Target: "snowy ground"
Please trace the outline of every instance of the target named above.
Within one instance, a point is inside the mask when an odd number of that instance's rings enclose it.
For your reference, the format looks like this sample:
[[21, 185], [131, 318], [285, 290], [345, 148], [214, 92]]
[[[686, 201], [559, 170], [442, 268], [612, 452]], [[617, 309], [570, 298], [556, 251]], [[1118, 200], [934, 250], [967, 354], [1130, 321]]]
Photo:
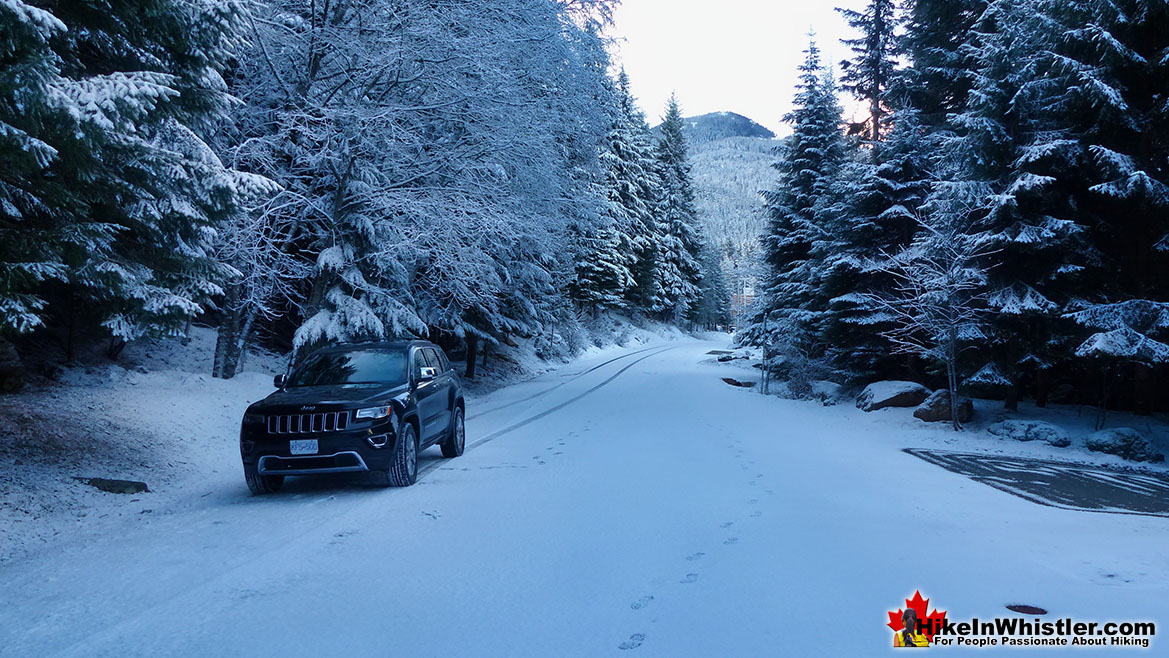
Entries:
[[[239, 397], [216, 421], [172, 418], [176, 433], [221, 434], [221, 446], [188, 467], [203, 476], [124, 504], [123, 515], [0, 566], [0, 656], [286, 655], [417, 656], [671, 656], [874, 655], [892, 644], [886, 617], [917, 589], [955, 617], [992, 617], [1008, 603], [1043, 605], [1055, 617], [1169, 621], [1169, 518], [1084, 513], [1040, 506], [964, 478], [902, 452], [905, 447], [1021, 451], [1037, 456], [1104, 458], [1029, 444], [1010, 445], [976, 431], [958, 436], [910, 418], [906, 409], [863, 414], [848, 403], [832, 406], [781, 400], [724, 384], [721, 376], [751, 377], [751, 369], [712, 363], [707, 351], [727, 347], [724, 339], [634, 347], [589, 358], [474, 400], [469, 407], [468, 454], [449, 462], [428, 451], [419, 484], [406, 490], [377, 490], [343, 479], [291, 479], [282, 495], [253, 499], [239, 477], [233, 434], [247, 396], [263, 394], [262, 381], [240, 381]], [[149, 409], [164, 387], [150, 381], [127, 407]]]

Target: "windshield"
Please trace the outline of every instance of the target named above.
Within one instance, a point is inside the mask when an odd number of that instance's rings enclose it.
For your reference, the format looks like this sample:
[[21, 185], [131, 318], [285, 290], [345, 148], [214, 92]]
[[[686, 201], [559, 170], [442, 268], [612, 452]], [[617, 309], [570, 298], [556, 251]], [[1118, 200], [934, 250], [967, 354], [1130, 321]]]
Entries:
[[348, 384], [360, 384], [373, 383], [393, 385], [405, 383], [407, 378], [407, 362], [405, 350], [361, 350], [348, 352], [332, 351], [313, 354], [293, 372], [287, 385], [291, 387]]

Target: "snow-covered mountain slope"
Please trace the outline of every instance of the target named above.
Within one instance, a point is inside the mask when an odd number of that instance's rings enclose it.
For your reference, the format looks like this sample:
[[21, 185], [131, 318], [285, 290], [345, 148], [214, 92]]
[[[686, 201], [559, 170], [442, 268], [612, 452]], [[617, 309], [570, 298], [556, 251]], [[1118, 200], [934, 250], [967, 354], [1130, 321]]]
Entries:
[[[767, 139], [775, 139], [775, 134], [770, 130], [749, 118], [734, 112], [726, 111], [721, 111], [690, 117], [684, 118], [683, 131], [688, 142], [691, 146], [711, 141], [735, 137], [747, 137]], [[659, 127], [653, 128], [656, 132]]]
[[776, 175], [773, 165], [777, 157], [775, 150], [779, 143], [770, 131], [745, 117], [728, 112], [687, 119], [691, 163], [698, 213], [721, 256], [724, 270], [733, 291], [737, 292], [754, 281], [754, 270], [760, 259], [759, 240], [766, 225], [766, 219], [761, 191], [774, 187]]

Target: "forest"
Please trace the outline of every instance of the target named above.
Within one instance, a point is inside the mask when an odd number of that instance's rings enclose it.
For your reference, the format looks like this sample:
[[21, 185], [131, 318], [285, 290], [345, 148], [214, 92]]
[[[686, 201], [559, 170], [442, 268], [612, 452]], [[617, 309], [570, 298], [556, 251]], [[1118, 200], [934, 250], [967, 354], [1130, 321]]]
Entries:
[[717, 260], [699, 229], [679, 108], [671, 102], [660, 137], [651, 134], [622, 73], [609, 59], [610, 0], [263, 0], [113, 0], [101, 3], [6, 0], [0, 4], [0, 217], [0, 332], [6, 356], [56, 355], [67, 363], [96, 348], [115, 358], [126, 343], [147, 336], [184, 336], [193, 321], [218, 328], [214, 376], [232, 378], [250, 344], [299, 353], [329, 342], [423, 336], [473, 360], [479, 348], [531, 338], [544, 354], [570, 354], [585, 342], [587, 322], [613, 311], [690, 328], [723, 322], [727, 304]]
[[[853, 55], [837, 69], [823, 60], [814, 40], [806, 51], [793, 111], [785, 118], [792, 130], [777, 161], [777, 184], [765, 194], [768, 218], [760, 300], [741, 339], [771, 349], [769, 367], [805, 393], [813, 379], [866, 382], [878, 379], [914, 379], [1001, 401], [1011, 410], [1023, 399], [1128, 409], [1144, 413], [1169, 407], [1169, 138], [1169, 4], [1156, 0], [870, 0], [862, 11], [840, 11], [857, 36], [846, 43]], [[864, 107], [863, 119], [845, 121], [840, 103], [851, 96]]]

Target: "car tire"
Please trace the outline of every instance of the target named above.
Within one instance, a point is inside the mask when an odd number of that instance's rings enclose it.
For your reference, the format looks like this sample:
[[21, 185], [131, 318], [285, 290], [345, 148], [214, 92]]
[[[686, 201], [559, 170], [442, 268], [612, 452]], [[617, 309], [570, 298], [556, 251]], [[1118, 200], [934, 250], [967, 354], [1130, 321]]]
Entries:
[[465, 419], [462, 407], [456, 406], [447, 438], [442, 442], [440, 446], [442, 454], [445, 458], [454, 458], [460, 456], [464, 453], [465, 445]]
[[248, 487], [253, 495], [263, 495], [277, 492], [283, 487], [285, 476], [276, 476], [260, 475], [255, 465], [245, 465], [244, 468], [245, 479]]
[[417, 433], [412, 423], [406, 421], [402, 426], [402, 435], [396, 442], [391, 463], [386, 470], [374, 472], [374, 480], [377, 485], [385, 487], [406, 487], [415, 483], [417, 476], [417, 460], [418, 446]]

